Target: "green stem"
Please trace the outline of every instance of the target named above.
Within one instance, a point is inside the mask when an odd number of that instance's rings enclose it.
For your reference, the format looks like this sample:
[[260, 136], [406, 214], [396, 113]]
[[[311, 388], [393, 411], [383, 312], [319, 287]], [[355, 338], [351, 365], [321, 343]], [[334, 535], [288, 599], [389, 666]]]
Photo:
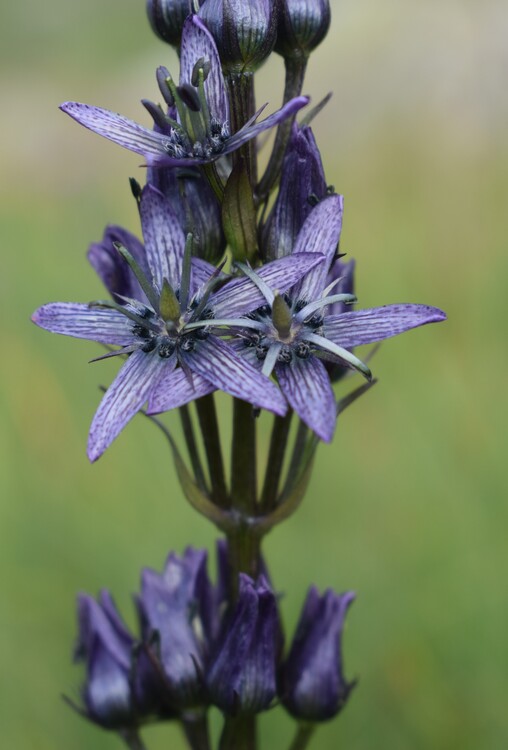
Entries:
[[298, 474], [299, 468], [306, 448], [309, 429], [301, 420], [298, 428], [296, 437], [284, 487], [282, 495], [289, 493], [294, 482], [295, 478]]
[[277, 494], [281, 476], [293, 412], [290, 409], [285, 417], [274, 416], [274, 419], [264, 482], [260, 503], [260, 510], [262, 514], [269, 512], [275, 507], [277, 500]]
[[144, 743], [143, 743], [137, 730], [124, 730], [119, 733], [126, 745], [130, 750], [146, 750]]
[[228, 507], [228, 500], [218, 423], [213, 393], [201, 398], [196, 401], [196, 407], [200, 424], [209, 469], [212, 497], [215, 503], [221, 507]]
[[301, 724], [298, 728], [295, 736], [288, 750], [305, 750], [309, 744], [310, 740], [313, 735], [316, 728], [315, 724]]
[[202, 491], [207, 491], [206, 482], [203, 469], [199, 455], [189, 408], [186, 404], [179, 409], [182, 427], [195, 479], [198, 486]]
[[241, 715], [236, 717], [226, 717], [224, 726], [219, 745], [219, 750], [257, 750], [256, 715]]
[[255, 515], [256, 511], [256, 421], [252, 404], [235, 398], [233, 409], [233, 432], [231, 462], [231, 499], [232, 507], [244, 516], [250, 517]]
[[[266, 200], [271, 190], [276, 183], [280, 173], [295, 116], [288, 118], [279, 124], [277, 131], [273, 148], [267, 168], [257, 189], [257, 199], [259, 204]], [[307, 65], [308, 57], [285, 59], [285, 84], [283, 104], [285, 104], [293, 98], [301, 94]]]
[[[228, 88], [230, 104], [231, 132], [235, 133], [239, 130], [251, 119], [255, 112], [254, 77], [253, 72], [229, 72], [226, 76], [226, 81]], [[234, 165], [242, 154], [247, 166], [247, 171], [252, 187], [257, 183], [257, 163], [255, 143], [256, 139], [252, 139], [232, 155]]]
[[216, 196], [221, 204], [224, 196], [224, 184], [220, 176], [214, 163], [210, 163], [208, 164], [204, 164], [202, 168]]
[[182, 721], [184, 732], [190, 747], [193, 750], [210, 750], [211, 746], [209, 736], [208, 721], [206, 713], [202, 711], [184, 714]]

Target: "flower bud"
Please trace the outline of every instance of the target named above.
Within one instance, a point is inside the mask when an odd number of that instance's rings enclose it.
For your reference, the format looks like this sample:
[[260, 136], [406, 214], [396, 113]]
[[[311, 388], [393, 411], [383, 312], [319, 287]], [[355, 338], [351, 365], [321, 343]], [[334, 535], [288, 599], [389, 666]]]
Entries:
[[134, 640], [120, 618], [108, 592], [102, 591], [98, 602], [90, 596], [80, 595], [78, 599], [78, 616], [79, 634], [75, 652], [75, 661], [86, 661], [87, 675], [82, 691], [84, 711], [90, 720], [108, 729], [122, 729], [138, 725], [141, 716], [155, 709], [155, 691], [158, 679], [145, 657], [141, 656], [139, 661], [133, 659]]
[[268, 708], [276, 693], [276, 667], [282, 639], [275, 597], [266, 580], [261, 576], [256, 583], [246, 575], [240, 574], [238, 599], [230, 616], [226, 618], [220, 639], [212, 655], [207, 675], [207, 686], [213, 703], [230, 715], [242, 714], [253, 714]]
[[300, 0], [281, 0], [277, 38], [275, 50], [286, 58], [306, 57], [321, 43], [329, 29], [330, 21], [330, 7], [329, 0], [308, 0], [304, 3]]
[[315, 587], [310, 587], [289, 654], [281, 670], [281, 701], [292, 716], [306, 722], [318, 722], [333, 718], [343, 707], [354, 685], [345, 681], [342, 669], [341, 638], [347, 609], [354, 599], [354, 594], [350, 592], [339, 595], [328, 589], [321, 597]]
[[271, 0], [205, 0], [199, 11], [199, 15], [213, 36], [217, 46], [222, 64], [225, 69], [240, 71], [254, 71], [272, 51], [275, 43], [277, 30], [278, 3]]
[[207, 654], [213, 603], [213, 591], [206, 572], [207, 552], [188, 548], [181, 558], [171, 552], [161, 575], [150, 569], [144, 569], [142, 576], [142, 590], [137, 602], [141, 620], [144, 640], [148, 643], [156, 641], [161, 672], [164, 674], [167, 697], [171, 704], [180, 709], [194, 706], [203, 702], [202, 675]]
[[146, 7], [148, 17], [154, 33], [164, 41], [173, 46], [179, 47], [184, 23], [186, 19], [193, 11], [193, 4], [192, 0], [147, 0]]
[[291, 254], [298, 234], [303, 224], [317, 202], [325, 198], [328, 192], [319, 150], [310, 127], [306, 126], [301, 127], [296, 122], [293, 126], [282, 168], [280, 186], [277, 198], [262, 233], [262, 255], [268, 260], [274, 260]]

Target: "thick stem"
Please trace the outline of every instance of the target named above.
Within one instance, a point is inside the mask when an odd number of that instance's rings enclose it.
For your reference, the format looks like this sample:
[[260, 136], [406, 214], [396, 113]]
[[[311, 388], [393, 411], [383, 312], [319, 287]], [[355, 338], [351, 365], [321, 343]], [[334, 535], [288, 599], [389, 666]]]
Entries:
[[[226, 75], [230, 104], [231, 132], [235, 133], [239, 130], [251, 119], [255, 112], [254, 75], [250, 72], [231, 72]], [[257, 183], [257, 163], [255, 143], [255, 139], [252, 139], [237, 151], [233, 153], [233, 163], [235, 164], [240, 154], [244, 157], [247, 167], [247, 171], [252, 187]]]
[[301, 724], [298, 728], [295, 736], [288, 750], [304, 750], [307, 748], [311, 738], [313, 735], [317, 725], [309, 724]]
[[185, 405], [179, 408], [182, 427], [195, 479], [198, 486], [201, 490], [206, 491], [206, 482], [199, 454], [194, 432], [189, 406]]
[[218, 423], [213, 393], [201, 398], [196, 401], [196, 407], [201, 428], [202, 435], [209, 468], [212, 498], [217, 505], [221, 507], [228, 507], [228, 500]]
[[[264, 201], [277, 181], [281, 170], [295, 115], [280, 123], [278, 127], [273, 148], [267, 168], [257, 189], [257, 197], [258, 205]], [[285, 60], [285, 84], [283, 104], [300, 95], [302, 90], [307, 64], [308, 57], [301, 57]]]
[[189, 745], [192, 750], [210, 750], [211, 746], [210, 744], [207, 714], [203, 711], [185, 714], [182, 718], [182, 725]]
[[130, 750], [146, 750], [144, 743], [143, 743], [137, 730], [124, 730], [119, 733], [121, 737], [126, 745]]
[[219, 745], [219, 750], [256, 750], [257, 746], [256, 715], [242, 715], [235, 717], [226, 717], [224, 726]]
[[232, 508], [238, 511], [241, 515], [249, 517], [254, 516], [256, 512], [256, 421], [253, 406], [244, 401], [235, 398], [233, 409], [233, 432], [231, 462], [231, 502]]
[[277, 496], [286, 450], [287, 442], [293, 413], [291, 409], [285, 417], [274, 416], [274, 419], [265, 476], [263, 488], [260, 503], [260, 510], [261, 514], [269, 512], [276, 506]]
[[230, 569], [230, 600], [235, 601], [238, 595], [239, 577], [239, 573], [245, 573], [255, 580], [260, 572], [260, 556], [261, 536], [254, 532], [252, 528], [246, 525], [236, 529], [227, 535]]

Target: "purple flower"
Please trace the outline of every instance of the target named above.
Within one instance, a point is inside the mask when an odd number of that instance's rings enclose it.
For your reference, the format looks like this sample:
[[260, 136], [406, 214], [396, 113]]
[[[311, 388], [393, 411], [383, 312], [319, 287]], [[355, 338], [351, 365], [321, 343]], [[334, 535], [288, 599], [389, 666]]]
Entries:
[[164, 678], [165, 689], [169, 703], [179, 710], [197, 705], [204, 701], [202, 679], [209, 648], [209, 640], [214, 622], [213, 601], [214, 594], [206, 570], [207, 555], [205, 550], [195, 550], [189, 547], [181, 558], [171, 552], [161, 575], [150, 569], [143, 570], [141, 594], [137, 600], [145, 643], [153, 642], [155, 635], [157, 642], [157, 655]]
[[277, 41], [275, 49], [285, 57], [304, 59], [318, 46], [327, 34], [330, 24], [331, 17], [329, 0], [307, 0], [303, 2], [299, 0], [281, 0]]
[[[219, 388], [234, 396], [283, 415], [287, 407], [278, 389], [229, 346], [213, 334], [214, 326], [238, 324], [237, 319], [259, 306], [263, 297], [249, 279], [234, 280], [216, 294], [212, 292], [219, 270], [196, 258], [191, 264], [189, 253], [185, 254], [185, 237], [167, 200], [151, 186], [146, 186], [141, 197], [140, 210], [145, 246], [121, 229], [128, 246], [120, 251], [131, 267], [125, 278], [117, 273], [111, 250], [103, 245], [93, 246], [90, 252], [92, 262], [105, 282], [122, 303], [105, 301], [88, 305], [75, 303], [51, 303], [38, 309], [31, 318], [39, 326], [53, 332], [121, 347], [105, 356], [130, 355], [104, 397], [91, 425], [87, 454], [92, 462], [101, 455], [132, 417], [148, 402], [148, 413], [170, 410]], [[288, 258], [266, 267], [264, 277], [268, 282], [287, 289], [315, 263], [311, 255], [302, 255], [300, 264]], [[129, 290], [137, 293], [135, 298], [123, 293]]]
[[182, 32], [186, 18], [192, 13], [193, 0], [147, 0], [146, 5], [147, 14], [153, 31], [164, 41], [173, 46], [178, 47], [180, 44]]
[[319, 201], [329, 195], [319, 150], [310, 127], [306, 126], [301, 127], [295, 122], [293, 126], [282, 168], [280, 185], [277, 197], [269, 217], [263, 229], [263, 257], [270, 259], [283, 257], [292, 253], [299, 232], [305, 220]]
[[212, 655], [207, 675], [207, 684], [212, 702], [231, 715], [242, 713], [251, 714], [267, 709], [275, 696], [276, 692], [276, 669], [282, 641], [276, 599], [266, 580], [261, 576], [256, 583], [246, 575], [240, 574], [240, 585], [238, 599], [230, 616], [226, 619], [221, 637]]
[[343, 672], [341, 641], [346, 613], [355, 596], [352, 592], [339, 595], [328, 589], [321, 597], [316, 587], [310, 587], [289, 654], [281, 670], [280, 693], [282, 703], [295, 718], [308, 722], [318, 722], [333, 718], [343, 707], [354, 684], [346, 682]]
[[74, 659], [86, 662], [87, 677], [82, 692], [85, 716], [106, 728], [123, 728], [137, 725], [143, 715], [153, 712], [157, 705], [155, 695], [159, 680], [143, 653], [133, 660], [134, 640], [117, 613], [109, 592], [102, 591], [98, 601], [84, 593], [78, 597], [78, 618], [79, 634]]
[[199, 16], [212, 34], [217, 45], [221, 61], [225, 69], [231, 69], [242, 72], [255, 70], [270, 54], [274, 46], [277, 32], [278, 4], [270, 0], [205, 0], [199, 11]]
[[[354, 296], [334, 293], [330, 287], [326, 287], [328, 273], [334, 260], [342, 226], [343, 196], [333, 195], [320, 202], [309, 215], [298, 235], [291, 258], [296, 259], [303, 250], [307, 254], [317, 251], [324, 253], [326, 259], [313, 269], [284, 295], [276, 294], [264, 283], [258, 281], [267, 303], [253, 316], [259, 328], [240, 333], [242, 341], [235, 341], [235, 349], [268, 376], [274, 371], [279, 385], [289, 404], [306, 424], [324, 441], [329, 442], [333, 436], [336, 420], [336, 404], [328, 373], [322, 360], [356, 369], [371, 380], [370, 369], [350, 351], [354, 347], [383, 340], [424, 324], [444, 320], [446, 316], [441, 310], [430, 306], [410, 304], [390, 305], [371, 309], [330, 314], [326, 311], [332, 304], [357, 301]], [[256, 275], [244, 266], [244, 271], [256, 282]]]
[[165, 132], [158, 132], [144, 127], [116, 113], [100, 108], [74, 102], [68, 102], [61, 105], [61, 109], [86, 127], [122, 146], [142, 155], [150, 166], [180, 166], [209, 163], [235, 150], [264, 131], [293, 115], [309, 102], [307, 97], [296, 97], [260, 123], [256, 122], [261, 110], [234, 134], [230, 133], [230, 119], [228, 99], [216, 46], [210, 33], [197, 16], [191, 16], [185, 22], [182, 36], [180, 64], [180, 82], [178, 87], [164, 67], [158, 70], [158, 79], [165, 101], [176, 107], [177, 119], [165, 117]]

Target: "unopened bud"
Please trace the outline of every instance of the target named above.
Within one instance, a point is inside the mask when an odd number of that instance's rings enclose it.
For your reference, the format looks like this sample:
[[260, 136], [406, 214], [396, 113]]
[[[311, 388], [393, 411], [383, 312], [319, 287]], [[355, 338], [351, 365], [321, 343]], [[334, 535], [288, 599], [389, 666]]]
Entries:
[[275, 50], [286, 58], [306, 57], [321, 43], [329, 29], [330, 21], [330, 5], [329, 0], [308, 0], [302, 4], [301, 0], [281, 0], [277, 38]]
[[147, 0], [146, 7], [149, 20], [152, 28], [156, 35], [169, 44], [175, 47], [179, 47], [184, 23], [186, 19], [193, 11], [193, 0]]

